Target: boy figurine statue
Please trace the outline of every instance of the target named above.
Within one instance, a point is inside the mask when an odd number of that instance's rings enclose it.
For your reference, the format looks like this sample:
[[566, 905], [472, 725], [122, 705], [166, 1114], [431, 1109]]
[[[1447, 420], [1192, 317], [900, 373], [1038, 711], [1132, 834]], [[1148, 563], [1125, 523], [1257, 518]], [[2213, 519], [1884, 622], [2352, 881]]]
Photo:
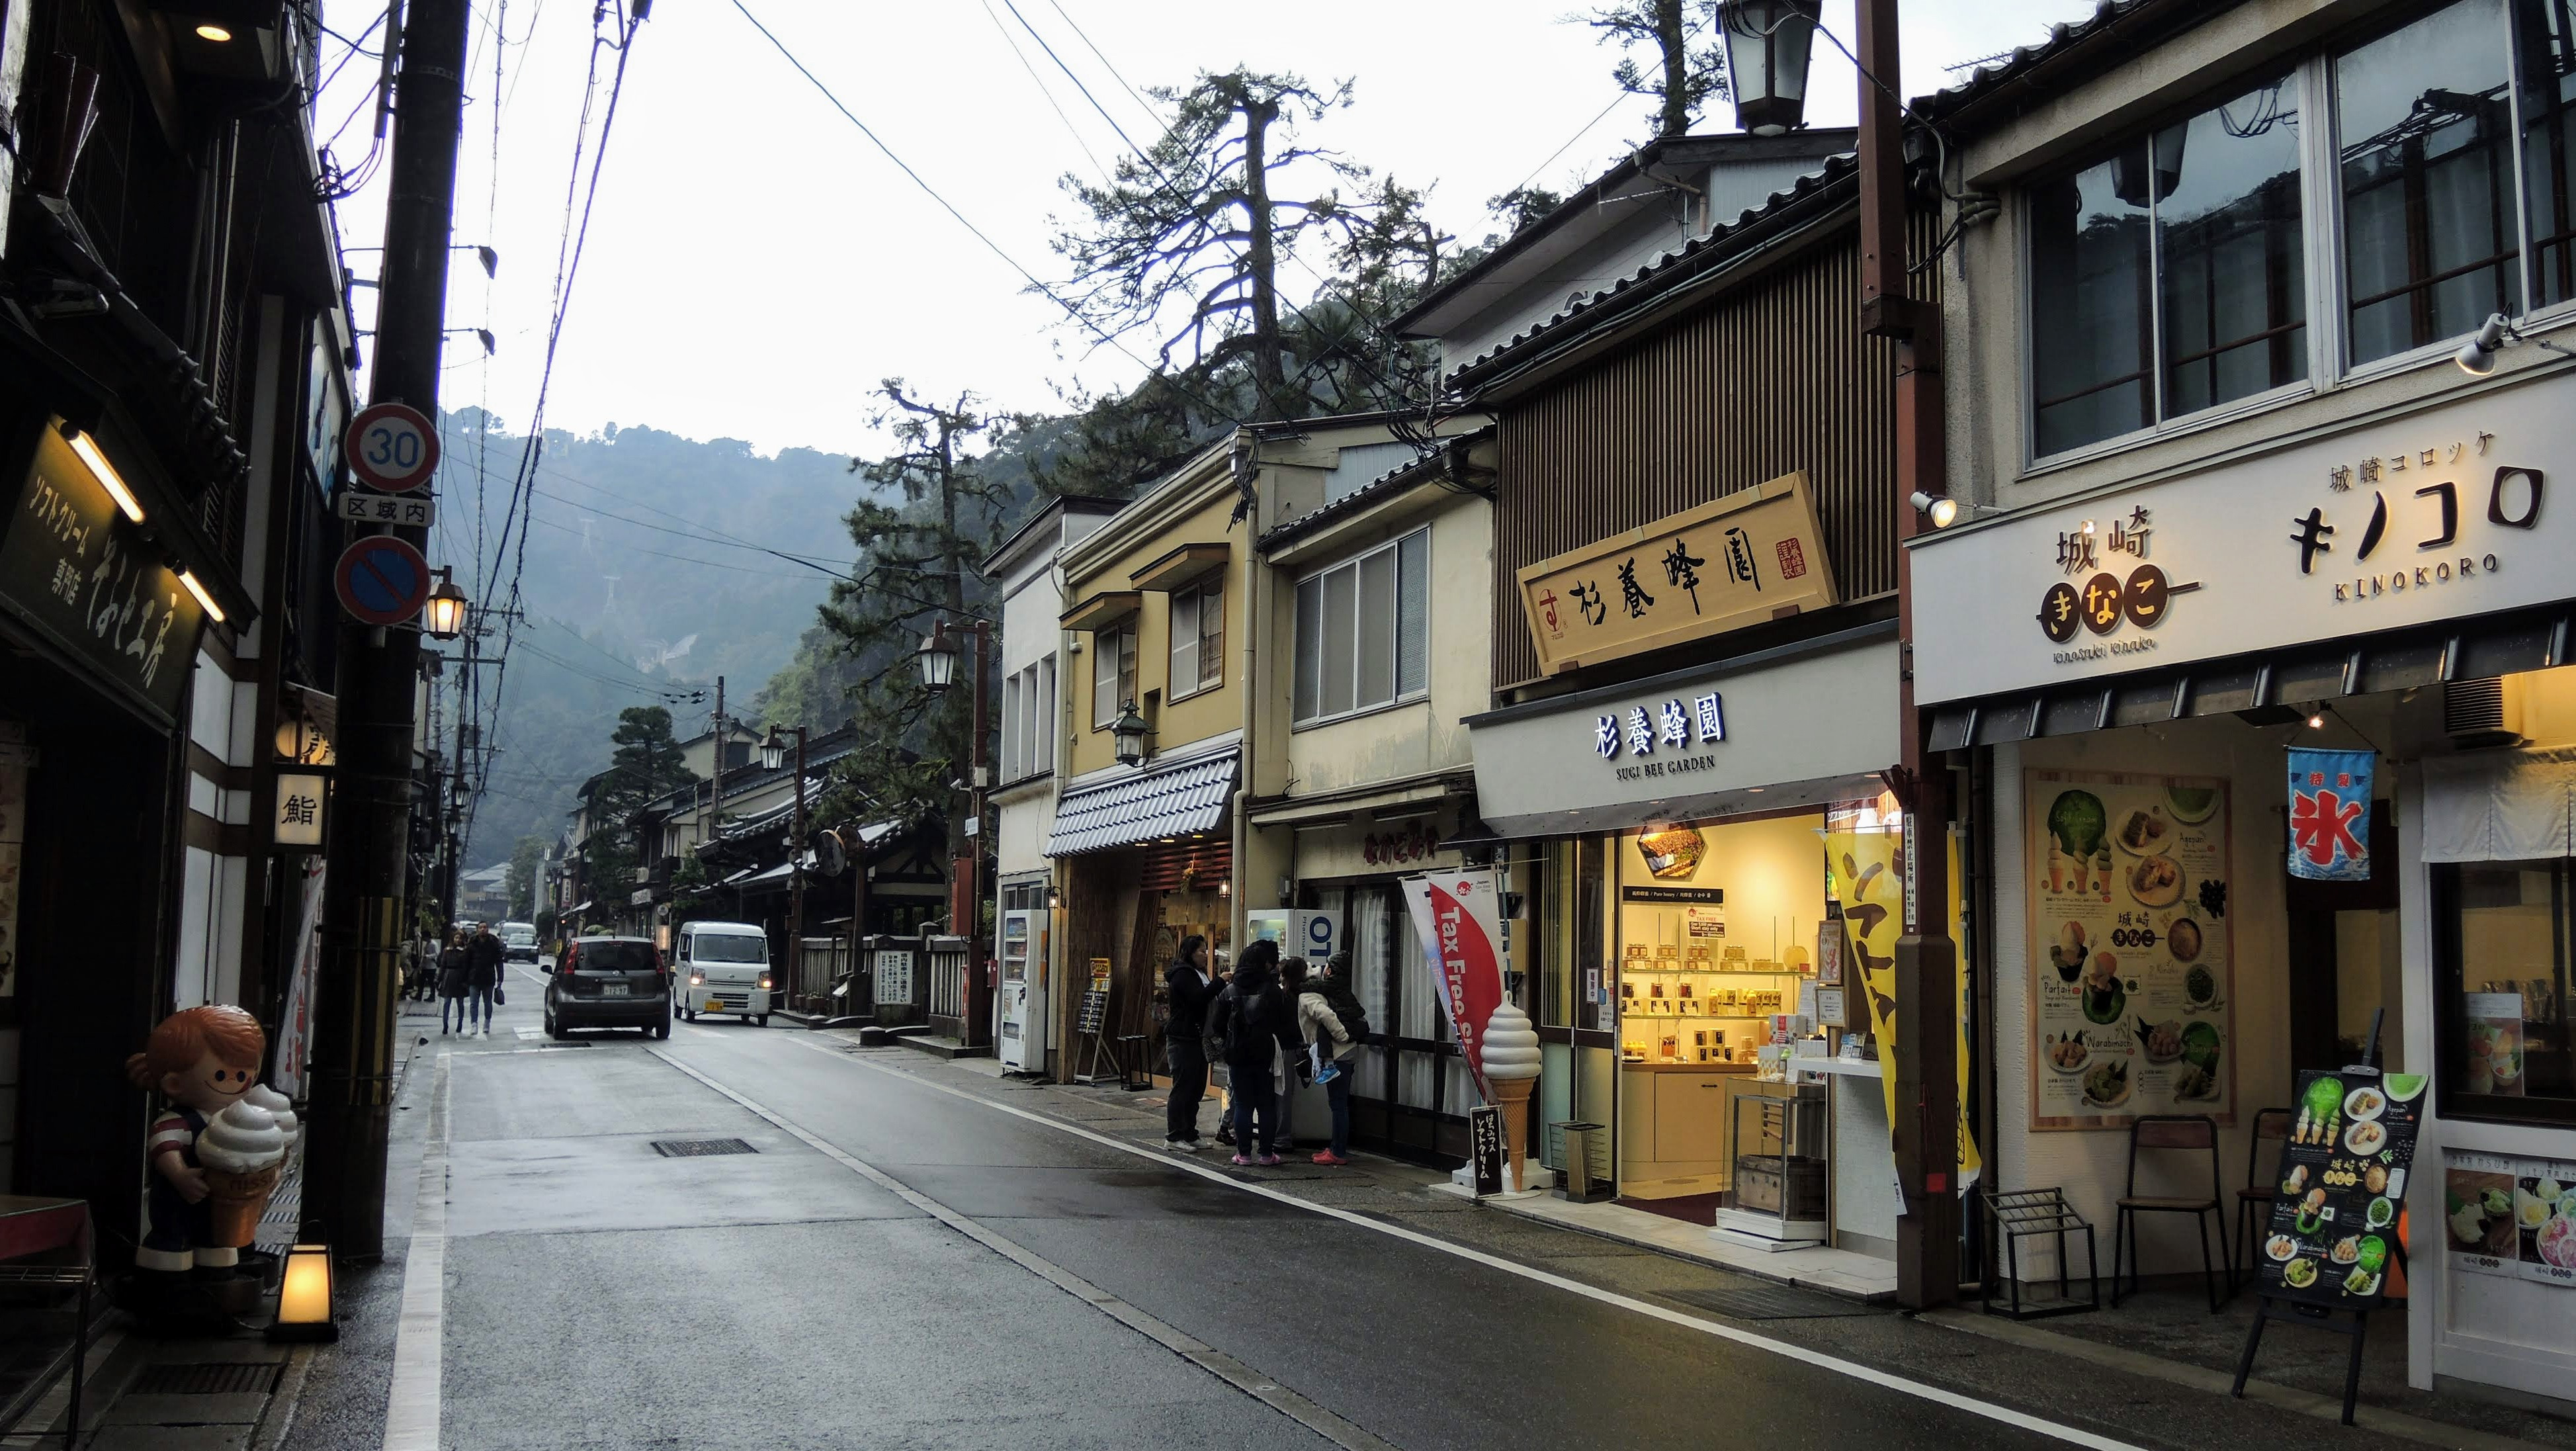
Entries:
[[[253, 1157], [264, 1157], [266, 1136], [254, 1121], [274, 1117], [243, 1100], [259, 1074], [266, 1047], [264, 1030], [248, 1012], [234, 1006], [210, 1005], [184, 1009], [168, 1017], [153, 1031], [145, 1051], [129, 1058], [126, 1072], [135, 1086], [164, 1095], [170, 1106], [154, 1119], [146, 1147], [150, 1173], [148, 1201], [149, 1229], [136, 1253], [136, 1270], [166, 1277], [203, 1269], [211, 1279], [230, 1279], [247, 1236], [218, 1230], [219, 1185], [210, 1182], [209, 1172], [242, 1161], [244, 1149]], [[217, 1164], [201, 1156], [201, 1137], [217, 1116], [226, 1116], [224, 1135], [245, 1139], [240, 1145], [215, 1145]]]

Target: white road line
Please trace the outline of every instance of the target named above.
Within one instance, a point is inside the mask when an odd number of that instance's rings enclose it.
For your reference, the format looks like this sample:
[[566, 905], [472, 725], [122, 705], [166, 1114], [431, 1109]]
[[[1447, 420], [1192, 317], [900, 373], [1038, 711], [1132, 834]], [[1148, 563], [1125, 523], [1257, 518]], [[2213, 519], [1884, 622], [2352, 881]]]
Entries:
[[2096, 1451], [2144, 1451], [2137, 1446], [1817, 1351], [1673, 1310], [1330, 1205], [1311, 1202], [1257, 1182], [1249, 1182], [1192, 1161], [923, 1078], [798, 1036], [793, 1042], [833, 1059], [908, 1082], [1292, 1207], [1384, 1234], [1599, 1302], [2000, 1423]]
[[648, 1050], [671, 1066], [950, 1228], [1049, 1282], [1348, 1451], [1398, 1451], [1397, 1447], [1246, 1365], [943, 1204], [916, 1191], [659, 1048]]
[[444, 1257], [450, 1091], [450, 1050], [442, 1049], [438, 1056], [422, 1162], [418, 1174], [412, 1235], [407, 1252], [392, 1380], [382, 1445], [385, 1451], [439, 1451], [442, 1414]]

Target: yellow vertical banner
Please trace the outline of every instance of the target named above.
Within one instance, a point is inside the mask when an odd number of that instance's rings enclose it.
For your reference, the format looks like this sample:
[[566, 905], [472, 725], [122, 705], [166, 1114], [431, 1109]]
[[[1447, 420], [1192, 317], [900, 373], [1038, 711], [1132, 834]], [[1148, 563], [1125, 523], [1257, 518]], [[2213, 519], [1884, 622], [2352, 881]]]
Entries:
[[[1894, 970], [1896, 940], [1902, 933], [1902, 837], [1898, 831], [1827, 831], [1823, 835], [1828, 868], [1852, 947], [1845, 983], [1867, 1004], [1868, 1020], [1878, 1046], [1886, 1108], [1891, 1126], [1901, 1122], [1897, 1107], [1897, 1000]], [[1982, 1164], [1968, 1116], [1970, 1062], [1967, 1029], [1968, 996], [1960, 857], [1956, 837], [1948, 840], [1949, 872], [1948, 901], [1952, 940], [1959, 950], [1958, 997], [1951, 1012], [1957, 1034], [1958, 1172], [1961, 1185], [1973, 1182]]]

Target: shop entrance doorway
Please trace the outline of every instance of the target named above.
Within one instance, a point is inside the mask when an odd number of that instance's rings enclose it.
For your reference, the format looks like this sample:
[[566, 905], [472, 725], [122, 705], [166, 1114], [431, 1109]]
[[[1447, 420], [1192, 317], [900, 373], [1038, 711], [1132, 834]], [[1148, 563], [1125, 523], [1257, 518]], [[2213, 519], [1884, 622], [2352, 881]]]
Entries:
[[2372, 802], [2369, 851], [2377, 869], [2367, 883], [2333, 883], [2287, 878], [2285, 889], [2291, 1063], [2292, 1069], [2331, 1069], [2363, 1061], [2375, 1013], [2383, 1012], [2376, 1065], [2387, 1071], [2405, 1071], [2397, 871], [2399, 842], [2389, 801]]

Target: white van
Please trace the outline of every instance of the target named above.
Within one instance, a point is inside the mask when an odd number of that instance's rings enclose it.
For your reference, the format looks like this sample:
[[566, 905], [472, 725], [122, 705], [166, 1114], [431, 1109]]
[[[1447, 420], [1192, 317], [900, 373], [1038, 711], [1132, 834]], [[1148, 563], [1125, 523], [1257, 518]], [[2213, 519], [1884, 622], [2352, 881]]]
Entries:
[[710, 921], [684, 924], [679, 930], [674, 964], [676, 1009], [683, 1018], [694, 1022], [701, 1012], [737, 1014], [765, 1026], [771, 1007], [773, 978], [768, 961], [768, 939], [764, 928], [754, 924]]

